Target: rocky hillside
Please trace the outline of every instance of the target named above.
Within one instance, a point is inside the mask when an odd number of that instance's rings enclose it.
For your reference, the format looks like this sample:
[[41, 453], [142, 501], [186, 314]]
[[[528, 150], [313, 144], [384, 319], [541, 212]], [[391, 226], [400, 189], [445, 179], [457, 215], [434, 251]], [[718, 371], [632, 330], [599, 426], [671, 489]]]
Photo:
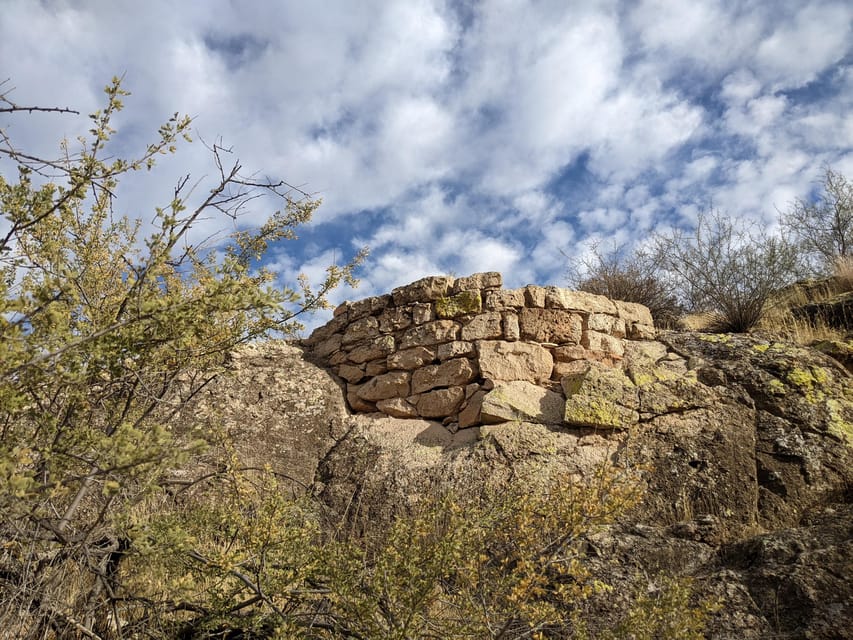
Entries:
[[[391, 297], [348, 305], [306, 345], [275, 343], [251, 346], [233, 357], [234, 377], [211, 386], [202, 402], [224, 414], [244, 458], [266, 464], [312, 490], [343, 520], [362, 530], [381, 529], [426, 489], [437, 484], [461, 492], [486, 476], [492, 481], [555, 468], [586, 476], [605, 464], [616, 464], [643, 484], [643, 501], [617, 525], [593, 532], [585, 542], [587, 560], [601, 579], [616, 589], [592, 602], [603, 629], [622, 611], [639, 578], [652, 593], [661, 574], [693, 577], [696, 597], [713, 596], [721, 602], [708, 627], [708, 638], [847, 638], [853, 613], [853, 495], [853, 385], [848, 370], [819, 351], [748, 336], [653, 331], [637, 308], [624, 311], [607, 300], [609, 312], [561, 302], [569, 298], [551, 291], [551, 301], [505, 295], [495, 286], [479, 288], [479, 307], [468, 281], [462, 289], [446, 282], [426, 301]], [[443, 391], [454, 399], [433, 417], [422, 398]], [[430, 344], [406, 342], [406, 335], [433, 335], [438, 321], [445, 337]], [[366, 345], [384, 345], [369, 358], [351, 355]], [[470, 326], [491, 328], [495, 335], [462, 334]], [[552, 321], [571, 328], [555, 340]], [[421, 324], [403, 309], [419, 304]], [[528, 368], [502, 368], [494, 363], [528, 363]], [[496, 343], [525, 345], [504, 350], [500, 360]], [[539, 348], [539, 360], [526, 356], [528, 346]], [[394, 384], [370, 383], [393, 373]]]

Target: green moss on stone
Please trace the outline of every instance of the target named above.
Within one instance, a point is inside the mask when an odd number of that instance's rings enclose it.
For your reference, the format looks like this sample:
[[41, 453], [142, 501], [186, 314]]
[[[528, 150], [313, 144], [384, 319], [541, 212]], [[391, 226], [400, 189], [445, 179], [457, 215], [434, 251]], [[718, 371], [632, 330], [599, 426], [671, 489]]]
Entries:
[[436, 315], [440, 318], [451, 318], [468, 314], [480, 313], [482, 310], [482, 300], [479, 290], [471, 290], [467, 291], [463, 291], [453, 296], [447, 297], [441, 297], [436, 300]]

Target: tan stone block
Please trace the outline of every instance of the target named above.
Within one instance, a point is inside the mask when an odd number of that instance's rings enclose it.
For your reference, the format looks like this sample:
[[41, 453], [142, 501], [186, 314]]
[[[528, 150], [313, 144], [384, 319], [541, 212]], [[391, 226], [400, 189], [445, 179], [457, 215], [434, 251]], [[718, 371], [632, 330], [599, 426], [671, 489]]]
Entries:
[[432, 389], [466, 384], [475, 378], [478, 370], [471, 360], [464, 358], [459, 358], [446, 361], [437, 365], [426, 366], [415, 371], [412, 375], [412, 393], [420, 393]]
[[375, 406], [381, 412], [393, 417], [406, 419], [418, 417], [417, 408], [409, 403], [408, 401], [402, 398], [392, 398], [378, 401]]
[[525, 305], [525, 300], [524, 289], [514, 289], [512, 290], [501, 290], [487, 291], [485, 294], [485, 309], [492, 311], [501, 311], [522, 309]]
[[576, 291], [555, 287], [546, 287], [546, 295], [545, 306], [549, 308], [570, 310], [591, 313], [602, 313], [616, 316], [618, 312], [614, 303], [609, 299], [603, 296], [581, 291]]
[[434, 351], [423, 347], [413, 347], [411, 348], [402, 350], [388, 356], [387, 361], [387, 365], [389, 369], [395, 369], [414, 370], [426, 364], [432, 363], [436, 356]]
[[546, 300], [546, 289], [543, 287], [533, 285], [529, 285], [524, 288], [525, 302], [525, 307], [536, 308], [544, 308]]
[[456, 340], [459, 334], [460, 324], [452, 320], [437, 320], [420, 325], [411, 328], [406, 331], [401, 340], [400, 347], [405, 348], [416, 346], [430, 346]]
[[618, 311], [618, 316], [624, 320], [629, 325], [635, 323], [650, 326], [654, 325], [650, 311], [646, 306], [636, 303], [621, 301], [615, 301], [615, 305]]
[[339, 334], [333, 334], [328, 338], [315, 344], [311, 350], [314, 355], [321, 358], [326, 358], [341, 348], [342, 342], [342, 336]]
[[462, 327], [461, 334], [462, 340], [471, 340], [494, 339], [501, 338], [503, 334], [501, 326], [501, 314], [498, 312], [487, 312], [475, 316]]
[[395, 398], [403, 398], [409, 395], [410, 391], [410, 373], [403, 371], [393, 371], [370, 379], [358, 389], [357, 394], [361, 399], [373, 402], [384, 399]]
[[584, 347], [578, 344], [579, 345], [567, 345], [556, 347], [552, 350], [552, 354], [556, 362], [571, 362], [584, 359], [588, 357], [588, 353]]
[[375, 360], [367, 363], [365, 370], [365, 373], [369, 376], [374, 376], [381, 375], [389, 371], [387, 366], [386, 359], [382, 357], [382, 359]]
[[421, 394], [417, 404], [418, 414], [424, 418], [442, 418], [454, 415], [458, 410], [464, 399], [464, 389], [461, 387], [452, 387], [445, 389], [441, 389]]
[[439, 345], [436, 350], [436, 356], [439, 361], [445, 361], [453, 358], [466, 357], [472, 357], [476, 355], [476, 350], [472, 342], [462, 341], [454, 341], [446, 344]]
[[477, 390], [468, 398], [458, 416], [458, 424], [459, 428], [466, 428], [481, 424], [481, 409], [483, 400], [487, 392], [482, 390]]
[[652, 340], [656, 338], [656, 329], [651, 325], [633, 323], [629, 325], [628, 332], [628, 337], [633, 340]]
[[352, 322], [363, 317], [377, 314], [391, 304], [391, 296], [387, 294], [379, 296], [371, 297], [349, 303], [349, 307], [348, 311], [349, 317], [349, 322]]
[[467, 290], [498, 289], [502, 286], [502, 275], [498, 272], [484, 272], [482, 273], [476, 273], [470, 276], [458, 278], [455, 281], [451, 289], [451, 293], [456, 293]]
[[574, 425], [608, 429], [629, 427], [638, 421], [639, 396], [637, 388], [629, 378], [619, 369], [609, 367], [596, 363], [588, 362], [585, 369], [563, 377], [561, 383], [566, 399], [564, 420], [568, 423]]
[[480, 419], [482, 423], [487, 424], [510, 421], [532, 422], [546, 424], [562, 424], [564, 415], [564, 400], [561, 394], [546, 389], [526, 381], [517, 380], [497, 383], [494, 389], [484, 396], [480, 410]]
[[378, 337], [366, 343], [357, 345], [347, 354], [347, 358], [351, 363], [359, 364], [385, 357], [394, 351], [395, 343], [393, 336], [388, 335]]
[[365, 371], [359, 367], [347, 364], [342, 364], [337, 371], [337, 375], [350, 383], [359, 383], [365, 376]]
[[623, 341], [610, 335], [593, 331], [586, 331], [583, 335], [581, 342], [584, 347], [591, 351], [596, 351], [601, 352], [611, 357], [621, 358], [624, 354], [624, 350]]
[[422, 279], [410, 284], [394, 289], [391, 294], [395, 305], [399, 307], [414, 302], [431, 302], [441, 297], [447, 296], [454, 282], [454, 278], [449, 276], [431, 276]]
[[520, 329], [519, 320], [517, 314], [509, 312], [505, 312], [503, 315], [503, 336], [506, 341], [516, 341], [520, 339]]
[[526, 380], [534, 382], [549, 380], [553, 366], [553, 358], [548, 350], [540, 346], [522, 342], [488, 341], [477, 341], [477, 348], [479, 356], [479, 364], [482, 377], [497, 380]]
[[368, 413], [373, 412], [376, 410], [375, 404], [367, 401], [358, 396], [358, 392], [362, 385], [347, 384], [347, 390], [346, 399], [351, 409], [356, 412], [364, 412]]
[[519, 315], [520, 334], [522, 339], [545, 343], [566, 344], [577, 344], [581, 340], [583, 328], [583, 320], [579, 314], [559, 309], [523, 309]]
[[384, 310], [378, 317], [378, 322], [379, 330], [383, 333], [392, 333], [409, 327], [412, 323], [411, 312], [405, 308], [389, 308]]
[[324, 325], [315, 329], [306, 341], [307, 345], [311, 346], [328, 339], [334, 334], [342, 331], [348, 324], [348, 314], [343, 314], [334, 318]]
[[602, 333], [606, 333], [618, 338], [624, 338], [626, 334], [626, 325], [623, 319], [605, 314], [593, 313], [588, 316], [586, 327], [588, 330], [595, 331]]
[[467, 290], [451, 296], [438, 298], [434, 304], [437, 318], [452, 318], [479, 313], [482, 311], [482, 302], [481, 295], [479, 290]]
[[363, 341], [379, 335], [379, 329], [377, 317], [368, 316], [355, 321], [348, 326], [343, 335], [342, 340], [343, 345], [348, 345]]
[[432, 304], [428, 303], [415, 303], [405, 307], [412, 312], [413, 324], [420, 325], [435, 320], [435, 314]]

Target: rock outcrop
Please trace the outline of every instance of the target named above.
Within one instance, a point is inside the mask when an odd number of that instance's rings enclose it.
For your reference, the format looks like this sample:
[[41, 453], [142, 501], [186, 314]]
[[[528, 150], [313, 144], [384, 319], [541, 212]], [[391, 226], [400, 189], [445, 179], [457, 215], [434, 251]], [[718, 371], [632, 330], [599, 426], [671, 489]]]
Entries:
[[[617, 617], [638, 576], [646, 576], [652, 590], [658, 573], [693, 578], [696, 597], [713, 596], [723, 604], [708, 626], [708, 638], [845, 638], [853, 615], [853, 392], [850, 373], [838, 361], [816, 350], [750, 336], [663, 332], [653, 338], [641, 307], [627, 308], [606, 299], [585, 298], [583, 311], [561, 290], [538, 287], [503, 292], [495, 274], [481, 274], [468, 279], [430, 278], [382, 297], [344, 305], [331, 325], [315, 334], [305, 352], [293, 346], [255, 346], [233, 358], [237, 379], [211, 386], [203, 402], [218, 407], [238, 436], [252, 439], [246, 450], [255, 461], [314, 482], [314, 491], [334, 515], [356, 528], [380, 532], [431, 486], [463, 491], [486, 478], [492, 482], [558, 468], [577, 476], [593, 475], [604, 464], [615, 464], [643, 487], [643, 500], [616, 525], [588, 534], [585, 560], [613, 590], [594, 603], [603, 627]], [[526, 311], [562, 311], [547, 322], [522, 320]]]

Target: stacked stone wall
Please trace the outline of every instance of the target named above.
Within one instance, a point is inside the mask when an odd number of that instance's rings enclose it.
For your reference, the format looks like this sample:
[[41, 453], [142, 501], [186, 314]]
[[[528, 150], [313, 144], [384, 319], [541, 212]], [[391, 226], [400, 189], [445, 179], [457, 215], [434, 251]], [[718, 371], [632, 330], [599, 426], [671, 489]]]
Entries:
[[642, 305], [612, 300], [601, 296], [554, 287], [531, 286], [504, 290], [500, 273], [490, 272], [459, 278], [444, 276], [428, 277], [394, 290], [389, 294], [339, 305], [331, 321], [315, 330], [305, 342], [311, 354], [345, 382], [347, 403], [354, 412], [381, 412], [398, 418], [424, 418], [440, 420], [452, 429], [514, 419], [572, 423], [589, 426], [617, 427], [635, 412], [631, 404], [609, 407], [598, 416], [570, 415], [571, 396], [582, 388], [605, 384], [619, 370], [629, 342], [652, 339], [655, 332], [649, 310]]

